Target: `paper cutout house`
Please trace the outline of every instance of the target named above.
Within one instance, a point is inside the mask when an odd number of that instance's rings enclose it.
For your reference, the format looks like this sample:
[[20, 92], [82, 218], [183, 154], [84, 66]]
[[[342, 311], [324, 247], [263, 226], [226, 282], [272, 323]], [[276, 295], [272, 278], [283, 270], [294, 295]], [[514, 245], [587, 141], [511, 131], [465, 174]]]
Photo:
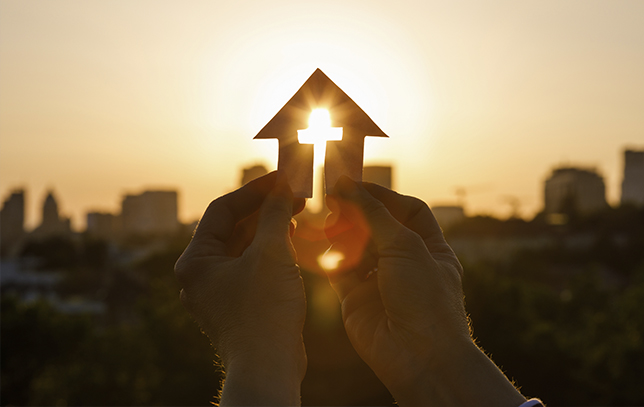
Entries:
[[309, 117], [313, 109], [323, 108], [329, 111], [332, 127], [339, 127], [343, 128], [342, 141], [327, 141], [325, 161], [325, 184], [327, 189], [332, 188], [341, 175], [346, 175], [358, 182], [362, 180], [362, 175], [364, 148], [364, 140], [366, 136], [388, 137], [355, 102], [318, 68], [294, 95], [254, 138], [259, 139], [277, 138], [279, 143], [278, 170], [284, 170], [288, 175], [291, 188], [295, 197], [308, 198], [312, 197], [313, 181], [314, 144], [301, 144], [298, 140], [298, 130], [307, 129]]

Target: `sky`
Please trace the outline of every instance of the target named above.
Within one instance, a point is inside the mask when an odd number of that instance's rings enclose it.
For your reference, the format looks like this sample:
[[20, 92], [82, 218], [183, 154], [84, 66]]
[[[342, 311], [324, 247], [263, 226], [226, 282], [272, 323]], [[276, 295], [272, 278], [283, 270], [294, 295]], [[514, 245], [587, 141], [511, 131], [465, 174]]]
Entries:
[[364, 164], [393, 165], [395, 190], [419, 197], [431, 205], [456, 204], [458, 188], [466, 191], [463, 200], [467, 213], [509, 217], [511, 199], [518, 199], [520, 214], [528, 219], [543, 208], [543, 182], [555, 166], [570, 165], [596, 168], [605, 178], [609, 203], [618, 203], [625, 147], [644, 149], [644, 1], [427, 1], [215, 1], [0, 1], [0, 194], [3, 201], [15, 187], [27, 192], [27, 221], [30, 228], [40, 223], [40, 209], [47, 190], [54, 190], [62, 213], [71, 217], [74, 228], [81, 229], [86, 211], [118, 211], [123, 194], [158, 188], [180, 190], [180, 219], [186, 223], [197, 219], [211, 200], [239, 186], [241, 168], [261, 163], [274, 170], [277, 162], [277, 141], [252, 139], [315, 70], [320, 68], [344, 90], [390, 138], [367, 138]]

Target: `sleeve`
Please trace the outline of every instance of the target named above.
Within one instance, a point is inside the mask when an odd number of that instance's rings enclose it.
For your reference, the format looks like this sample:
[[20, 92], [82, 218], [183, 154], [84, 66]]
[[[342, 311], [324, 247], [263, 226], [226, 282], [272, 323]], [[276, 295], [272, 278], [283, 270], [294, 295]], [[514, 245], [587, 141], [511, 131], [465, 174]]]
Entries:
[[517, 407], [545, 407], [545, 406], [542, 401], [536, 398], [533, 398], [528, 400], [519, 406]]

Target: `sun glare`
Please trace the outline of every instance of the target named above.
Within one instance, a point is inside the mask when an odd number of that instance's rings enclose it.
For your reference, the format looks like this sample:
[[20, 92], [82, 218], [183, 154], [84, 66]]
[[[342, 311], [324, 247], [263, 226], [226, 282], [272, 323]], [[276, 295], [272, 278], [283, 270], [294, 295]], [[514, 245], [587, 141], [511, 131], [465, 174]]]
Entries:
[[327, 109], [313, 109], [309, 117], [309, 126], [307, 129], [298, 131], [298, 139], [301, 144], [314, 144], [314, 175], [313, 196], [308, 205], [311, 211], [317, 212], [323, 208], [323, 198], [319, 192], [322, 188], [322, 178], [317, 170], [324, 166], [326, 150], [326, 141], [338, 141], [342, 140], [342, 128], [337, 128], [331, 127], [331, 118]]
[[342, 128], [331, 128], [331, 119], [328, 110], [324, 109], [313, 109], [309, 117], [309, 127], [305, 130], [298, 131], [298, 139], [300, 143], [307, 144], [312, 144], [316, 145], [326, 143], [326, 141], [337, 141], [342, 140]]
[[340, 263], [344, 258], [344, 256], [341, 252], [329, 249], [324, 253], [318, 257], [318, 263], [324, 270], [328, 272], [333, 271], [337, 269]]
[[321, 109], [316, 109], [312, 110], [309, 119], [309, 128], [327, 128], [331, 127], [331, 119], [328, 110], [319, 108]]

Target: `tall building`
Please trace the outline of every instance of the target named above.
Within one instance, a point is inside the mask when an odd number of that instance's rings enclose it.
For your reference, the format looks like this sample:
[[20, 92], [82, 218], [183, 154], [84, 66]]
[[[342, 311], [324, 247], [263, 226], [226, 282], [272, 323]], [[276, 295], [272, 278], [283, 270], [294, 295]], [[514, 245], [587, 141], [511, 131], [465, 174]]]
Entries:
[[363, 169], [363, 181], [371, 182], [385, 187], [391, 189], [393, 188], [392, 177], [392, 166], [365, 166]]
[[265, 166], [261, 165], [257, 165], [242, 169], [242, 175], [240, 185], [242, 186], [251, 181], [264, 175], [268, 173], [268, 171]]
[[25, 195], [24, 190], [14, 190], [11, 194], [4, 202], [0, 214], [0, 246], [4, 249], [11, 246], [16, 242], [24, 235], [24, 231]]
[[465, 215], [463, 206], [449, 205], [444, 205], [442, 206], [432, 206], [431, 210], [437, 221], [442, 229], [446, 230], [455, 225], [465, 220]]
[[118, 217], [115, 215], [110, 213], [96, 212], [90, 212], [86, 214], [87, 226], [86, 232], [88, 236], [95, 238], [106, 239], [111, 239], [117, 234], [118, 224]]
[[569, 167], [556, 168], [545, 182], [545, 206], [544, 210], [547, 215], [560, 214], [571, 215], [575, 214], [586, 215], [604, 208], [608, 206], [605, 195], [605, 185], [602, 177], [594, 170]]
[[57, 202], [54, 196], [52, 191], [49, 191], [47, 195], [43, 204], [42, 217], [42, 225], [49, 227], [54, 227], [60, 220], [58, 206]]
[[176, 191], [158, 191], [145, 191], [138, 195], [126, 195], [123, 199], [122, 203], [121, 224], [122, 231], [126, 234], [137, 234], [141, 235], [160, 234], [165, 234], [175, 232], [179, 226], [178, 215], [178, 195]]
[[42, 219], [41, 223], [33, 232], [34, 235], [38, 237], [48, 237], [56, 235], [65, 235], [71, 233], [70, 220], [69, 218], [60, 217], [58, 204], [53, 192], [50, 190], [44, 200], [42, 210]]
[[630, 204], [637, 206], [644, 206], [644, 151], [627, 150], [624, 153], [624, 172], [622, 185], [621, 200], [621, 205]]

